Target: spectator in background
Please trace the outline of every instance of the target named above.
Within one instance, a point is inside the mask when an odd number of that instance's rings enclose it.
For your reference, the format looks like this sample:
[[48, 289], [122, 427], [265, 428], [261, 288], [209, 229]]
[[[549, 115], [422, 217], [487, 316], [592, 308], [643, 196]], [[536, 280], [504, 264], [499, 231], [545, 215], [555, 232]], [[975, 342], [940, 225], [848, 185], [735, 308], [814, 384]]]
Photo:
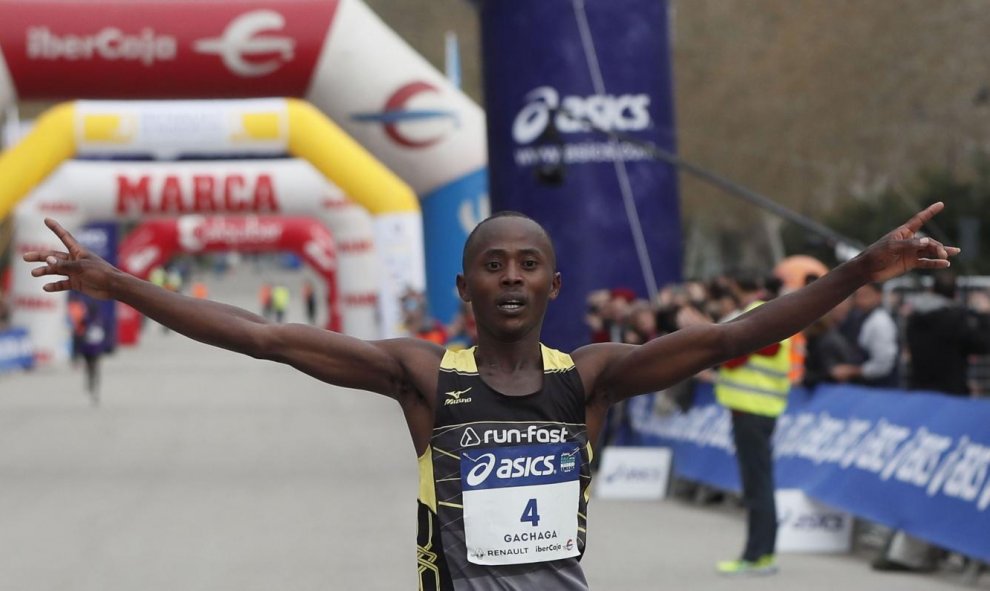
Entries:
[[656, 322], [656, 316], [648, 300], [637, 299], [630, 305], [623, 342], [629, 344], [642, 344], [658, 336]]
[[956, 303], [956, 277], [951, 271], [935, 273], [932, 290], [911, 299], [912, 312], [907, 319], [906, 337], [910, 360], [909, 387], [914, 390], [930, 390], [958, 396], [968, 396], [970, 392], [968, 381], [969, 359], [971, 355], [990, 353], [990, 310], [973, 310]]
[[685, 307], [692, 306], [692, 298], [685, 286], [678, 284], [667, 284], [657, 294], [655, 304], [657, 310], [654, 321], [657, 331], [664, 334], [676, 331], [678, 327], [677, 316]]
[[472, 307], [465, 302], [461, 302], [459, 311], [447, 328], [447, 346], [452, 349], [457, 348], [469, 348], [477, 344], [478, 340], [477, 324]]
[[262, 316], [266, 319], [271, 319], [273, 310], [272, 305], [272, 285], [268, 282], [263, 282], [259, 289], [258, 298]]
[[86, 389], [93, 406], [98, 406], [100, 401], [99, 390], [100, 377], [99, 364], [106, 347], [106, 333], [102, 316], [99, 305], [94, 301], [86, 299], [85, 304], [85, 315], [83, 321], [83, 336], [81, 346], [81, 354], [85, 362], [86, 378]]
[[[617, 343], [625, 343], [627, 337], [632, 337], [628, 332], [632, 304], [636, 299], [635, 292], [629, 288], [619, 287], [612, 289], [609, 293], [609, 297], [601, 315], [602, 321], [600, 330], [592, 335], [592, 343], [610, 342]], [[629, 418], [625, 401], [611, 405], [607, 412], [599, 441], [602, 447], [610, 445], [621, 445], [623, 436], [627, 435], [631, 432], [629, 428]]]
[[[970, 355], [990, 353], [990, 309], [971, 310], [959, 304], [956, 299], [956, 276], [950, 270], [936, 272], [931, 290], [911, 297], [907, 302], [906, 337], [910, 371], [907, 382], [909, 389], [931, 391], [956, 396], [969, 396], [968, 372]], [[881, 551], [871, 565], [875, 570], [901, 572], [929, 572], [935, 569], [939, 549], [925, 541], [907, 534], [902, 530], [894, 530], [887, 535]]]
[[302, 288], [302, 296], [306, 314], [307, 322], [311, 325], [316, 325], [316, 320], [317, 306], [316, 293], [312, 281], [308, 280], [304, 281]]
[[290, 299], [290, 293], [288, 288], [284, 285], [278, 284], [273, 287], [271, 293], [271, 305], [275, 320], [278, 324], [284, 322]]
[[181, 293], [184, 285], [184, 274], [180, 269], [178, 265], [173, 265], [166, 273], [164, 287], [170, 291], [177, 293]]
[[401, 298], [404, 326], [411, 336], [440, 345], [444, 345], [448, 339], [447, 331], [443, 324], [430, 315], [424, 293], [408, 288]]
[[709, 300], [706, 306], [706, 312], [714, 321], [722, 321], [730, 317], [741, 306], [735, 294], [730, 281], [725, 277], [718, 277], [709, 282]]
[[601, 312], [602, 324], [601, 329], [592, 335], [592, 342], [623, 342], [631, 304], [636, 298], [635, 292], [628, 288], [621, 287], [610, 290], [609, 299]]
[[201, 281], [196, 281], [191, 284], [190, 292], [191, 296], [198, 299], [208, 299], [209, 295], [209, 290], [205, 283]]
[[[715, 390], [717, 401], [730, 410], [736, 455], [747, 513], [747, 530], [745, 546], [739, 558], [717, 563], [717, 571], [724, 575], [774, 574], [777, 570], [775, 552], [777, 521], [773, 475], [772, 438], [777, 418], [785, 409], [790, 388], [790, 338], [725, 363], [719, 369]], [[763, 305], [763, 290], [758, 280], [751, 276], [741, 275], [734, 280], [733, 291], [741, 306], [727, 321]]]
[[589, 330], [589, 342], [606, 342], [604, 311], [610, 299], [610, 291], [606, 289], [600, 289], [590, 292], [586, 297], [586, 312], [584, 320]]
[[82, 346], [84, 341], [85, 331], [86, 305], [81, 296], [75, 292], [70, 292], [67, 304], [67, 310], [70, 327], [72, 333], [71, 344], [71, 359], [74, 366], [78, 365], [79, 361], [82, 357]]
[[806, 352], [802, 382], [805, 387], [812, 389], [823, 383], [836, 383], [832, 376], [832, 371], [836, 366], [846, 364], [854, 364], [858, 362], [859, 356], [855, 347], [847, 341], [838, 328], [838, 320], [840, 316], [829, 312], [803, 331], [806, 338]]
[[900, 386], [898, 366], [899, 347], [897, 326], [893, 318], [882, 305], [883, 293], [881, 284], [871, 283], [859, 288], [852, 296], [853, 305], [857, 314], [852, 317], [852, 327], [858, 326], [854, 343], [858, 348], [864, 360], [858, 364], [850, 363], [840, 364], [833, 367], [831, 373], [832, 378], [838, 382], [851, 382], [875, 387], [894, 388]]
[[[159, 278], [162, 282], [162, 287], [167, 290], [176, 293], [181, 293], [183, 285], [183, 277], [176, 266], [174, 265], [169, 269], [162, 269], [162, 274]], [[162, 325], [162, 330], [163, 334], [167, 334], [171, 331], [166, 325]]]

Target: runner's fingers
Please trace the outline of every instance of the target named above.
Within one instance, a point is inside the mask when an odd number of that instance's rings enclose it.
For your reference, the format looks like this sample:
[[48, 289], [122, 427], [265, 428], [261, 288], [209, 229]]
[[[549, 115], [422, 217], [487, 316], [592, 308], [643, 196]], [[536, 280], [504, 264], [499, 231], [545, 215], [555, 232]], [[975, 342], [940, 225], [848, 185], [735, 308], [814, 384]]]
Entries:
[[946, 259], [936, 259], [922, 258], [917, 261], [916, 268], [925, 269], [941, 269], [951, 267], [951, 262]]
[[53, 275], [60, 274], [53, 267], [49, 266], [44, 266], [42, 267], [36, 267], [31, 270], [31, 275], [34, 277], [41, 277], [47, 275]]
[[69, 251], [73, 251], [81, 248], [75, 238], [55, 220], [51, 218], [45, 218], [45, 223], [48, 228], [52, 230]]
[[66, 291], [71, 289], [69, 280], [63, 280], [59, 281], [46, 284], [43, 287], [44, 291], [49, 292], [55, 292]]
[[[933, 258], [946, 259], [950, 256], [949, 249], [940, 242], [929, 237], [924, 237], [919, 239], [915, 239], [915, 244], [919, 251], [919, 256], [924, 256], [927, 258]], [[958, 249], [953, 249], [957, 251]]]
[[53, 256], [60, 260], [69, 260], [69, 254], [64, 252], [50, 250], [48, 251], [29, 251], [23, 255], [23, 260], [26, 262], [41, 262], [46, 261], [49, 257]]
[[944, 202], [937, 202], [911, 217], [904, 225], [910, 232], [914, 233], [920, 230], [922, 226], [940, 212], [944, 207]]

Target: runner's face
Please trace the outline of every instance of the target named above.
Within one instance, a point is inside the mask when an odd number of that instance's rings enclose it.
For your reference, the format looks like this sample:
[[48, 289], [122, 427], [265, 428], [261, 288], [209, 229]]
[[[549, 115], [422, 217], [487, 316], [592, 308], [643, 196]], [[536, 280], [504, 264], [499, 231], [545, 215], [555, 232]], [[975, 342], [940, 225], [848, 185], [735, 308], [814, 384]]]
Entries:
[[457, 278], [458, 290], [463, 300], [472, 304], [477, 320], [479, 332], [486, 332], [499, 340], [513, 340], [540, 329], [549, 299], [556, 299], [560, 286], [560, 275], [554, 269], [553, 251], [545, 232], [531, 220], [515, 217], [504, 217], [489, 221], [480, 229], [470, 250], [466, 253], [465, 273]]

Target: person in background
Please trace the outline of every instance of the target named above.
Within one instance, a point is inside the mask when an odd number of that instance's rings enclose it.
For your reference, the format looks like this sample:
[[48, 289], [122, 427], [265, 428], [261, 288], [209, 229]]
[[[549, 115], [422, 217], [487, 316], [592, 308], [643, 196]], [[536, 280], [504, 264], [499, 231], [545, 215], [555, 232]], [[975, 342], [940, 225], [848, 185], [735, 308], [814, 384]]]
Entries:
[[606, 289], [599, 289], [591, 292], [586, 297], [586, 312], [584, 321], [589, 330], [589, 342], [605, 342], [607, 339], [605, 329], [604, 311], [610, 299], [610, 291]]
[[316, 292], [313, 283], [308, 279], [304, 281], [302, 288], [302, 297], [306, 314], [307, 321], [311, 326], [316, 324], [317, 305]]
[[94, 301], [88, 299], [85, 303], [85, 315], [83, 321], [83, 336], [81, 346], [81, 355], [85, 362], [86, 390], [94, 407], [99, 406], [100, 400], [99, 388], [100, 384], [100, 360], [105, 350], [106, 333], [103, 319], [99, 305]]
[[258, 298], [262, 316], [266, 319], [271, 319], [273, 315], [272, 300], [272, 284], [266, 281], [259, 287]]
[[592, 335], [592, 342], [623, 342], [631, 304], [636, 298], [635, 292], [628, 288], [621, 287], [610, 290], [608, 301], [601, 310], [602, 325], [600, 329]]
[[196, 281], [192, 283], [190, 290], [190, 295], [195, 298], [200, 299], [208, 299], [209, 296], [209, 292], [206, 284], [201, 281]]
[[74, 292], [70, 292], [67, 305], [68, 317], [72, 334], [71, 343], [71, 359], [74, 366], [78, 365], [79, 361], [82, 357], [82, 346], [84, 341], [85, 331], [86, 303], [82, 300], [80, 295]]
[[634, 301], [630, 307], [627, 325], [624, 337], [623, 342], [630, 344], [642, 344], [649, 341], [658, 336], [656, 316], [648, 300], [639, 299]]
[[830, 312], [819, 319], [804, 331], [806, 342], [806, 356], [804, 360], [804, 369], [802, 377], [802, 383], [806, 388], [812, 389], [823, 383], [837, 383], [832, 376], [832, 370], [838, 365], [856, 363], [860, 355], [853, 344], [849, 343], [838, 329], [838, 320], [837, 315]]
[[882, 306], [883, 296], [882, 284], [877, 283], [869, 283], [857, 289], [852, 298], [854, 308], [857, 313], [853, 318], [853, 322], [859, 324], [854, 343], [859, 349], [864, 361], [858, 364], [850, 363], [840, 364], [832, 367], [831, 376], [837, 382], [851, 382], [880, 388], [895, 388], [900, 385], [898, 364], [899, 350], [897, 325], [890, 313]]
[[[737, 461], [747, 514], [747, 530], [745, 546], [738, 559], [719, 562], [715, 568], [720, 574], [728, 576], [775, 573], [777, 569], [775, 554], [777, 527], [772, 451], [772, 438], [777, 418], [785, 410], [791, 385], [789, 374], [791, 366], [790, 339], [786, 338], [749, 354], [725, 361], [718, 372], [715, 391], [718, 402], [730, 410]], [[734, 279], [733, 292], [741, 307], [729, 322], [764, 305], [762, 285], [755, 277], [741, 275]]]
[[401, 303], [403, 311], [403, 323], [408, 333], [418, 339], [428, 341], [438, 345], [444, 345], [448, 339], [448, 333], [442, 323], [432, 317], [429, 313], [427, 302], [424, 293], [408, 288], [401, 298]]
[[478, 336], [478, 332], [477, 322], [472, 308], [465, 303], [461, 302], [457, 313], [447, 328], [447, 347], [451, 349], [458, 348], [469, 348], [477, 344]]
[[947, 271], [934, 274], [932, 290], [911, 299], [911, 313], [908, 317], [906, 327], [906, 337], [910, 360], [909, 388], [913, 390], [927, 390], [958, 396], [970, 396], [968, 376], [971, 355], [990, 354], [990, 310], [971, 309], [960, 305], [956, 299], [956, 277], [952, 272]]
[[[844, 336], [838, 327], [847, 315], [852, 304], [848, 298], [819, 319], [801, 333], [802, 339], [794, 339], [794, 348], [803, 347], [800, 370], [796, 371], [797, 355], [792, 350], [792, 383], [800, 383], [810, 390], [822, 383], [836, 383], [832, 376], [832, 369], [839, 364], [854, 364], [861, 360], [857, 349]], [[805, 287], [821, 277], [817, 274], [806, 274], [804, 282]]]
[[271, 297], [271, 303], [275, 321], [279, 323], [285, 322], [285, 317], [287, 313], [290, 299], [290, 293], [288, 288], [282, 284], [278, 284], [272, 288]]

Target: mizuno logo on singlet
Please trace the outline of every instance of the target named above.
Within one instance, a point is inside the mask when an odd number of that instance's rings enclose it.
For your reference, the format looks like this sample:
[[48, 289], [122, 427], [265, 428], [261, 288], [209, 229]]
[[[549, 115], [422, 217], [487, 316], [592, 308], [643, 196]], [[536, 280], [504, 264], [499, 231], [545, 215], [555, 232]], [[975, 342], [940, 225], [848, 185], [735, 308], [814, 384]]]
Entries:
[[448, 405], [468, 403], [472, 401], [471, 397], [461, 398], [461, 396], [471, 390], [473, 388], [469, 387], [463, 390], [451, 391], [445, 392], [445, 395], [449, 397], [444, 401], [444, 405]]

